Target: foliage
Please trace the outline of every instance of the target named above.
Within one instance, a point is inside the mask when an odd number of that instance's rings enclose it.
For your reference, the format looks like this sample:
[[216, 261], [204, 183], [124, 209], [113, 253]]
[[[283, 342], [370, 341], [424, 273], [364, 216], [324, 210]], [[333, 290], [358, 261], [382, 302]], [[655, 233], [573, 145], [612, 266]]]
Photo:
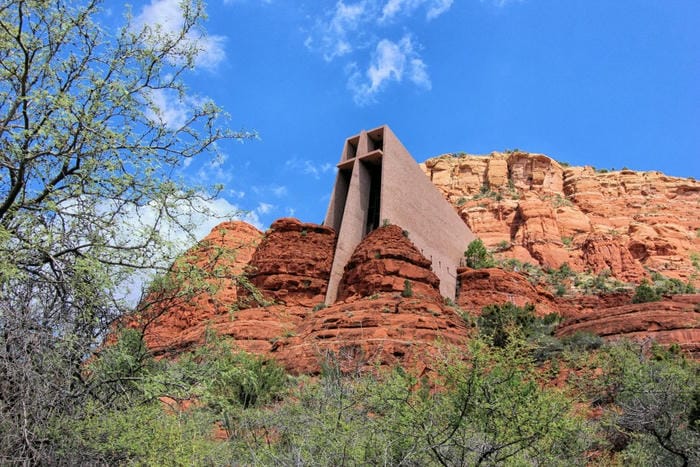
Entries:
[[[144, 404], [115, 409], [99, 410], [91, 405], [86, 408], [89, 415], [69, 428], [74, 436], [73, 445], [68, 448], [73, 461], [81, 460], [86, 464], [114, 465], [119, 464], [158, 465], [219, 465], [226, 462], [228, 447], [212, 439], [211, 432], [214, 420], [209, 414], [201, 411], [180, 411], [176, 409], [166, 413], [163, 404], [157, 401], [152, 401]], [[69, 453], [64, 451], [60, 453], [62, 458], [68, 457]]]
[[493, 346], [498, 347], [505, 347], [513, 335], [523, 336], [526, 331], [535, 320], [534, 311], [534, 305], [528, 304], [524, 307], [519, 307], [509, 302], [501, 305], [489, 305], [483, 308], [482, 313], [478, 320], [479, 332], [486, 337]]
[[406, 279], [404, 281], [404, 286], [402, 292], [401, 291], [401, 296], [405, 298], [413, 297], [413, 295], [412, 284], [410, 280]]
[[[287, 404], [274, 409], [248, 413], [241, 419], [234, 442], [239, 464], [382, 465], [491, 465], [501, 462], [566, 464], [580, 454], [587, 445], [587, 436], [581, 419], [572, 414], [570, 404], [562, 394], [549, 390], [540, 391], [529, 376], [532, 366], [514, 348], [491, 350], [476, 341], [470, 348], [467, 363], [450, 352], [439, 366], [438, 376], [444, 389], [432, 390], [426, 378], [418, 378], [399, 368], [373, 376], [357, 374], [343, 377], [339, 371], [325, 371], [318, 382], [304, 381]], [[256, 433], [274, 433], [274, 442]], [[330, 368], [338, 368], [331, 361]]]
[[700, 368], [698, 364], [670, 351], [652, 348], [652, 352], [645, 352], [641, 346], [627, 342], [605, 347], [596, 357], [595, 365], [603, 369], [603, 375], [595, 382], [591, 396], [613, 404], [607, 409], [608, 433], [622, 433], [622, 459], [638, 464], [657, 465], [697, 465], [700, 460], [700, 421], [698, 417], [698, 402], [700, 398]]
[[[287, 389], [289, 378], [278, 364], [262, 357], [235, 351], [230, 341], [208, 333], [204, 345], [174, 361], [155, 361], [144, 349], [140, 334], [134, 330], [124, 330], [114, 344], [104, 348], [90, 364], [88, 380], [96, 390], [88, 400], [81, 417], [74, 421], [59, 417], [54, 419], [50, 435], [60, 440], [62, 450], [54, 454], [56, 459], [86, 460], [110, 463], [125, 462], [154, 465], [167, 461], [182, 465], [221, 462], [227, 447], [214, 443], [211, 434], [215, 423], [228, 430], [239, 413], [281, 399]], [[77, 453], [86, 458], [73, 457]]]
[[600, 348], [603, 344], [603, 339], [599, 336], [589, 331], [578, 331], [561, 339], [565, 348], [569, 350], [578, 352], [594, 350]]
[[481, 239], [476, 239], [470, 242], [464, 254], [467, 266], [476, 269], [492, 267], [496, 264], [491, 253], [486, 248]]
[[643, 303], [657, 301], [661, 299], [661, 297], [657, 290], [648, 283], [649, 282], [645, 280], [635, 289], [635, 293], [632, 299], [632, 303]]
[[[4, 428], [1, 455], [19, 463], [49, 463], [53, 447], [40, 439], [50, 414], [72, 413], [88, 393], [79, 370], [83, 359], [103, 336], [115, 318], [127, 308], [127, 287], [135, 271], [163, 270], [175, 253], [164, 232], [170, 229], [191, 229], [188, 213], [202, 210], [208, 196], [200, 188], [185, 189], [173, 177], [174, 169], [202, 153], [215, 153], [218, 140], [251, 136], [220, 129], [221, 111], [211, 101], [186, 95], [182, 75], [193, 66], [199, 48], [191, 33], [200, 29], [204, 6], [197, 0], [182, 1], [183, 22], [168, 32], [154, 25], [139, 26], [129, 21], [115, 33], [99, 25], [100, 0], [4, 0], [0, 9], [0, 253], [0, 375], [3, 396], [0, 423]], [[164, 98], [173, 99], [189, 113], [182, 122], [167, 121], [158, 103]]]
[[[230, 342], [208, 335], [204, 346], [171, 362], [155, 361], [143, 352], [138, 333], [128, 330], [116, 344], [106, 348], [91, 364], [91, 379], [123, 379], [122, 399], [105, 404], [97, 398], [89, 401], [79, 419], [55, 418], [49, 436], [64, 440], [56, 458], [88, 463], [154, 465], [226, 465], [577, 465], [590, 464], [589, 452], [617, 450], [619, 459], [634, 465], [694, 465], [697, 461], [700, 408], [700, 384], [698, 364], [653, 346], [648, 354], [628, 343], [600, 347], [594, 336], [581, 334], [562, 340], [568, 351], [580, 353], [579, 380], [565, 392], [549, 387], [532, 351], [557, 321], [557, 316], [529, 319], [527, 310], [510, 312], [525, 317], [523, 330], [511, 333], [505, 346], [493, 346], [491, 340], [475, 336], [464, 349], [443, 348], [428, 380], [397, 367], [365, 373], [360, 365], [349, 367], [342, 354], [327, 353], [319, 378], [302, 377], [289, 386], [290, 378], [269, 361], [232, 350]], [[586, 421], [573, 404], [582, 397], [603, 406], [603, 417]], [[225, 429], [219, 442], [212, 439], [216, 426]], [[572, 392], [577, 383], [582, 395]], [[563, 353], [563, 364], [572, 364]]]

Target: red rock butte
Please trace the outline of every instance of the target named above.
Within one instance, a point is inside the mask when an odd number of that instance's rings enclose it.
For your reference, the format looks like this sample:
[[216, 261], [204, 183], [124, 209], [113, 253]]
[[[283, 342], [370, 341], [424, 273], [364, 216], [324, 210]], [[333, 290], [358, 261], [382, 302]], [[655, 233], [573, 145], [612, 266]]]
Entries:
[[597, 171], [589, 167], [567, 167], [546, 156], [515, 151], [484, 156], [444, 155], [418, 165], [386, 125], [346, 139], [324, 225], [287, 218], [276, 220], [265, 234], [242, 222], [223, 223], [173, 264], [173, 274], [190, 266], [217, 272], [205, 280], [209, 286], [196, 295], [171, 292], [163, 296], [151, 293], [128, 324], [143, 328], [147, 346], [158, 356], [174, 356], [203, 343], [209, 330], [232, 339], [238, 348], [275, 358], [294, 373], [318, 373], [323, 360], [333, 355], [346, 371], [398, 364], [424, 371], [445, 344], [463, 346], [471, 332], [446, 296], [469, 314], [478, 315], [485, 305], [513, 302], [517, 305], [534, 304], [538, 315], [556, 312], [565, 318], [556, 335], [562, 336], [585, 330], [612, 340], [624, 337], [655, 340], [664, 345], [676, 344], [695, 356], [700, 355], [700, 294], [677, 295], [652, 303], [632, 304], [633, 288], [595, 295], [577, 291], [556, 296], [546, 285], [530, 282], [526, 273], [496, 268], [475, 270], [461, 266], [463, 254], [475, 234], [503, 260], [514, 259], [547, 268], [557, 268], [566, 263], [572, 271], [605, 274], [634, 285], [658, 272], [700, 286], [700, 182], [651, 172]]

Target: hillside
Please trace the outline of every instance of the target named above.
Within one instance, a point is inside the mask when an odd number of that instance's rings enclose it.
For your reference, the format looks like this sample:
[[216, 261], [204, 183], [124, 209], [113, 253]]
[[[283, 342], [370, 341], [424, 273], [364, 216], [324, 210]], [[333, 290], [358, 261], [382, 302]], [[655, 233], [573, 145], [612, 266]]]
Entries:
[[697, 465], [700, 442], [700, 392], [697, 361], [700, 356], [700, 294], [694, 293], [698, 280], [698, 183], [654, 173], [597, 172], [590, 168], [568, 168], [542, 155], [496, 153], [485, 157], [448, 155], [428, 160], [423, 167], [473, 231], [488, 245], [479, 268], [457, 268], [455, 301], [443, 298], [431, 263], [411, 240], [411, 232], [388, 222], [367, 234], [352, 253], [340, 281], [337, 302], [325, 304], [337, 234], [332, 228], [288, 218], [276, 220], [265, 233], [243, 222], [224, 222], [181, 257], [130, 318], [123, 332], [98, 354], [90, 366], [96, 378], [118, 383], [124, 409], [95, 410], [81, 426], [82, 443], [109, 459], [152, 459], [156, 464], [175, 451], [184, 464], [211, 463], [341, 465]]
[[[223, 223], [181, 259], [205, 270], [222, 269], [209, 291], [191, 299], [157, 300], [131, 326], [144, 325], [146, 343], [156, 355], [174, 355], [202, 344], [208, 331], [232, 338], [241, 349], [274, 357], [294, 373], [318, 373], [324, 354], [341, 353], [361, 367], [398, 364], [423, 367], [440, 342], [462, 345], [470, 334], [460, 315], [478, 316], [485, 305], [498, 304], [534, 305], [537, 316], [555, 313], [564, 318], [557, 331], [559, 337], [586, 330], [612, 340], [622, 337], [651, 340], [666, 345], [676, 344], [691, 354], [700, 355], [700, 295], [686, 293], [699, 286], [700, 218], [700, 184], [694, 180], [668, 177], [656, 172], [640, 173], [631, 171], [605, 172], [588, 167], [566, 167], [544, 155], [515, 152], [485, 156], [445, 155], [427, 160], [422, 166], [469, 226], [493, 252], [498, 267], [476, 270], [461, 268], [458, 274], [458, 291], [454, 305], [443, 300], [438, 291], [439, 279], [430, 271], [430, 264], [410, 241], [410, 233], [395, 225], [380, 227], [365, 238], [357, 248], [342, 277], [338, 302], [328, 306], [324, 302], [336, 238], [332, 228], [281, 218], [264, 234], [242, 222]], [[634, 290], [642, 281], [649, 282], [660, 294], [653, 303], [633, 303]]]

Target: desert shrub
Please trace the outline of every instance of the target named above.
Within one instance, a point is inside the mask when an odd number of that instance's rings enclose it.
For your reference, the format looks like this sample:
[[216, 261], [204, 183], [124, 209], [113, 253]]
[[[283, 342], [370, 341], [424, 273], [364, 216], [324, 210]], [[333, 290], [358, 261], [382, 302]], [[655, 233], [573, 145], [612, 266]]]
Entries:
[[493, 256], [487, 249], [481, 239], [476, 239], [469, 243], [468, 247], [464, 254], [467, 266], [476, 269], [492, 267], [496, 264], [495, 263]]
[[479, 331], [494, 347], [505, 347], [513, 335], [524, 335], [530, 327], [535, 321], [534, 307], [531, 303], [523, 307], [519, 307], [509, 302], [501, 305], [489, 305], [483, 308], [482, 313], [478, 320]]
[[401, 293], [401, 297], [408, 298], [413, 297], [413, 295], [412, 284], [410, 280], [406, 279], [404, 281], [404, 287]]
[[673, 352], [658, 350], [648, 355], [636, 344], [623, 342], [605, 347], [597, 362], [604, 371], [603, 383], [613, 404], [607, 412], [610, 421], [616, 429], [627, 435], [629, 442], [621, 454], [621, 458], [636, 464], [677, 466], [686, 465], [698, 465], [700, 461], [700, 439], [698, 413], [698, 402], [700, 398], [700, 369], [697, 363]]
[[593, 350], [600, 348], [604, 342], [601, 337], [589, 331], [578, 331], [573, 334], [566, 336], [561, 339], [563, 344], [566, 349], [579, 352]]
[[656, 289], [648, 283], [649, 282], [645, 280], [635, 289], [635, 293], [632, 299], [632, 303], [643, 303], [657, 301], [661, 298]]

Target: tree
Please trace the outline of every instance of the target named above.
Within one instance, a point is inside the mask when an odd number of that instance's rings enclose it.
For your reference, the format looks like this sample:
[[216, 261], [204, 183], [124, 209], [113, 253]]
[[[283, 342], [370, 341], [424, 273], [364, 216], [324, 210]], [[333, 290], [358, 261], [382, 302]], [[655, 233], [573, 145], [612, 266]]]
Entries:
[[[201, 200], [207, 197], [201, 189], [181, 187], [173, 175], [186, 159], [205, 153], [216, 154], [218, 140], [247, 138], [252, 135], [220, 128], [222, 113], [211, 101], [186, 97], [182, 76], [193, 67], [201, 46], [194, 40], [204, 14], [200, 0], [183, 0], [181, 25], [174, 30], [152, 25], [137, 27], [131, 18], [114, 34], [100, 25], [100, 0], [1, 0], [0, 5], [0, 434], [0, 460], [13, 463], [50, 463], [56, 451], [47, 429], [54, 418], [78, 413], [82, 399], [90, 389], [81, 365], [117, 318], [129, 307], [123, 290], [134, 271], [165, 267], [173, 252], [162, 232], [167, 225], [189, 230], [184, 212], [202, 207]], [[165, 95], [189, 109], [188, 117], [177, 122], [167, 120], [159, 103]]]
[[700, 461], [700, 423], [698, 419], [698, 402], [700, 398], [700, 367], [693, 361], [680, 354], [652, 345], [651, 356], [645, 355], [642, 346], [629, 342], [623, 342], [606, 348], [600, 357], [604, 373], [603, 383], [614, 406], [608, 412], [614, 429], [624, 434], [624, 438], [628, 444], [623, 454], [626, 458], [650, 465], [676, 465], [680, 466], [697, 465]]
[[476, 239], [469, 243], [467, 250], [464, 253], [467, 266], [476, 269], [492, 267], [494, 266], [494, 260], [492, 255], [486, 248], [482, 240]]

